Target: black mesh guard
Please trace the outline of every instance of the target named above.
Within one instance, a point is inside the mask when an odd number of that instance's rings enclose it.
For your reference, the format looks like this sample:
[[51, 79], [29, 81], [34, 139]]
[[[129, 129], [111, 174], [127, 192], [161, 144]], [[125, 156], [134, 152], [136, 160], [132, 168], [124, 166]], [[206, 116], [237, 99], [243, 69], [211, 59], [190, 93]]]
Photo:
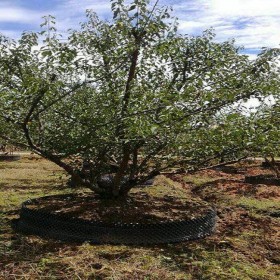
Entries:
[[26, 234], [38, 235], [42, 237], [71, 242], [86, 242], [98, 244], [144, 244], [149, 244], [172, 243], [202, 238], [211, 234], [214, 230], [217, 216], [215, 210], [211, 209], [206, 213], [199, 217], [191, 219], [175, 221], [151, 223], [147, 224], [141, 223], [114, 223], [110, 224], [94, 221], [88, 221], [77, 218], [72, 218], [57, 214], [50, 213], [39, 210], [27, 208], [32, 203], [32, 199], [22, 204], [20, 218], [12, 221], [12, 226], [15, 231]]

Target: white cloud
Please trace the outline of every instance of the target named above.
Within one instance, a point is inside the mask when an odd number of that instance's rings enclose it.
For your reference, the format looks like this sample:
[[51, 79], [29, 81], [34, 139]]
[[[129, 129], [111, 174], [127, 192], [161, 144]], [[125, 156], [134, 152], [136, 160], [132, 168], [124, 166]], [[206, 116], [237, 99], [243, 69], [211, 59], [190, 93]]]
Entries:
[[42, 15], [42, 13], [35, 12], [31, 10], [15, 7], [0, 7], [0, 22], [7, 22], [26, 23], [31, 23], [38, 22], [40, 19]]
[[110, 1], [106, 0], [95, 1], [91, 0], [79, 0], [81, 1], [73, 0], [67, 0], [58, 6], [58, 12], [55, 12], [59, 15], [70, 16], [81, 16], [81, 14], [84, 14], [87, 9], [91, 9], [97, 13], [98, 15], [102, 15], [110, 13], [111, 9], [110, 8], [111, 6]]
[[247, 55], [250, 61], [251, 60], [255, 60], [257, 57], [257, 55], [255, 54], [247, 54]]
[[232, 38], [236, 38], [237, 44], [242, 45], [246, 48], [252, 48], [259, 49], [263, 46], [270, 47], [279, 47], [280, 41], [280, 0], [274, 0], [208, 0], [186, 1], [182, 0], [174, 4], [174, 11], [178, 16], [180, 24], [179, 29], [182, 33], [187, 33], [196, 34], [208, 28], [212, 27], [216, 30], [217, 36], [217, 40], [222, 41]]
[[108, 17], [111, 13], [111, 5], [109, 0], [98, 0], [100, 1], [94, 0], [67, 0], [61, 1], [55, 9], [50, 13], [56, 17], [57, 27], [60, 32], [65, 33], [69, 29], [75, 29], [79, 28], [79, 23], [85, 21], [85, 13], [87, 9], [90, 9], [97, 13], [98, 17], [104, 18]]
[[[98, 15], [103, 16], [110, 13], [110, 7], [111, 5], [109, 0], [101, 0], [97, 1], [91, 0], [64, 0], [66, 1], [61, 0], [58, 5], [54, 6], [52, 10], [47, 10], [38, 12], [34, 10], [24, 8], [15, 5], [15, 1], [11, 6], [11, 1], [6, 1], [0, 0], [0, 22], [7, 23], [12, 23], [29, 24], [30, 26], [34, 26], [34, 30], [39, 28], [40, 23], [42, 23], [42, 16], [50, 14], [56, 16], [57, 26], [60, 31], [65, 31], [70, 28], [77, 27], [78, 23], [85, 19], [85, 13], [86, 9], [91, 9], [95, 11]], [[0, 31], [8, 36], [15, 35], [13, 38], [19, 37], [19, 35], [23, 30], [16, 31], [5, 28]], [[28, 0], [19, 0], [18, 3], [23, 2]]]
[[263, 15], [272, 16], [280, 16], [280, 4], [279, 0], [226, 0], [228, 1], [222, 0], [210, 0], [210, 5], [211, 12], [220, 16], [228, 17], [226, 16], [235, 17], [248, 17], [265, 16]]
[[[263, 46], [268, 47], [279, 47], [280, 41], [280, 0], [160, 0], [158, 4], [163, 5], [173, 6], [174, 11], [170, 14], [179, 17], [179, 32], [194, 35], [198, 35], [204, 30], [213, 27], [216, 31], [218, 41], [223, 41], [235, 37], [238, 45], [242, 45], [246, 48], [255, 49], [259, 49]], [[17, 3], [23, 3], [28, 0], [22, 0], [10, 1], [0, 0], [0, 22], [7, 23], [7, 22], [27, 24], [34, 26], [33, 30], [38, 29], [42, 15], [53, 14], [57, 19], [57, 25], [59, 32], [64, 32], [70, 28], [78, 28], [78, 23], [85, 20], [85, 9], [93, 9], [101, 18], [111, 18], [110, 0], [66, 0], [56, 1], [52, 11], [37, 12], [34, 10], [24, 9], [14, 5]], [[5, 25], [5, 34], [9, 35], [17, 32], [13, 29], [9, 30]], [[156, 0], [151, 0], [151, 4], [154, 4]], [[23, 30], [18, 31], [20, 34]], [[38, 2], [45, 0], [37, 0]]]

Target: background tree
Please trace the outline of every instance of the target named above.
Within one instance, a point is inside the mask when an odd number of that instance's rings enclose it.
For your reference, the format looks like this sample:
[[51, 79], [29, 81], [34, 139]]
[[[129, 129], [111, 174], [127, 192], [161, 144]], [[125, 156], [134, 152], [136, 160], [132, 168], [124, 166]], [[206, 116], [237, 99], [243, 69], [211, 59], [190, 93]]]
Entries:
[[260, 107], [258, 111], [252, 114], [251, 118], [250, 133], [249, 132], [250, 138], [249, 142], [250, 146], [250, 151], [252, 156], [256, 156], [263, 157], [265, 160], [275, 173], [278, 178], [280, 178], [280, 166], [276, 162], [275, 158], [280, 156], [280, 105], [279, 99], [272, 105], [264, 105]]
[[250, 61], [247, 56], [238, 54], [240, 49], [234, 45], [234, 40], [221, 43], [214, 42], [215, 35], [211, 30], [205, 31], [201, 36], [193, 37], [177, 33], [177, 22], [170, 16], [167, 7], [150, 6], [147, 0], [135, 0], [127, 6], [122, 0], [113, 0], [112, 5], [113, 18], [111, 22], [104, 21], [91, 11], [87, 11], [87, 21], [76, 31], [70, 29], [68, 39], [65, 43], [61, 43], [52, 17], [46, 17], [42, 27], [49, 27], [40, 33], [23, 33], [21, 40], [15, 41], [1, 35], [0, 80], [0, 138], [28, 148], [59, 165], [71, 176], [73, 184], [85, 186], [96, 192], [108, 197], [126, 195], [132, 187], [142, 183], [170, 167], [183, 165], [189, 167], [206, 165], [218, 154], [212, 146], [217, 144], [213, 132], [209, 144], [197, 147], [209, 127], [209, 122], [241, 101], [254, 97], [261, 99], [266, 96], [276, 94], [279, 86], [279, 78], [273, 61], [278, 51], [266, 50], [254, 61]]

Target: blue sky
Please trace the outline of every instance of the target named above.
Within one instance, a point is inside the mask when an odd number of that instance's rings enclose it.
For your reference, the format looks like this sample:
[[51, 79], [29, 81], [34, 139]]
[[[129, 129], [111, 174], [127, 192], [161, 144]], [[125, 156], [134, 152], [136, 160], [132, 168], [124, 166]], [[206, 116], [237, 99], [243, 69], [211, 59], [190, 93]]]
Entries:
[[[168, 5], [173, 7], [173, 15], [179, 18], [179, 32], [195, 35], [199, 35], [204, 30], [213, 26], [217, 35], [217, 41], [223, 41], [232, 38], [236, 38], [236, 43], [245, 47], [245, 52], [253, 57], [258, 53], [261, 47], [279, 47], [280, 41], [280, 0], [172, 0], [160, 0], [159, 5]], [[84, 21], [85, 9], [92, 9], [104, 18], [110, 18], [110, 0], [0, 0], [0, 31], [6, 35], [13, 38], [18, 38], [23, 30], [38, 30], [39, 26], [42, 21], [41, 17], [49, 14], [54, 15], [57, 19], [57, 26], [59, 31], [63, 32], [68, 29], [77, 27], [79, 22]], [[151, 0], [152, 5], [156, 0]]]

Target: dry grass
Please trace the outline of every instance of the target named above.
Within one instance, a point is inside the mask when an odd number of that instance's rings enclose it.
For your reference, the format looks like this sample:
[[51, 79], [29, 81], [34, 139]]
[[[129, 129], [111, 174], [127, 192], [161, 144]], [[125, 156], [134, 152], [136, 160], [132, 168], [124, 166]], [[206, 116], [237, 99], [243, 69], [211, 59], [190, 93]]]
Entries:
[[57, 166], [51, 162], [42, 159], [37, 156], [30, 155], [28, 156], [23, 156], [20, 161], [8, 162], [0, 162], [0, 186], [17, 186], [19, 181], [24, 185], [33, 186], [40, 184], [41, 185], [48, 185], [55, 182], [57, 185], [57, 180], [64, 172]]
[[65, 186], [61, 170], [51, 163], [34, 156], [25, 155], [20, 162], [0, 163], [0, 279], [6, 280], [19, 279], [69, 279], [152, 280], [160, 279], [165, 280], [206, 280], [211, 279], [244, 280], [257, 279], [274, 280], [279, 279], [279, 242], [277, 234], [279, 230], [279, 219], [269, 216], [271, 209], [275, 211], [279, 210], [278, 200], [279, 188], [260, 186], [255, 188], [242, 183], [242, 176], [236, 177], [222, 173], [208, 172], [186, 177], [184, 182], [184, 177], [169, 179], [162, 176], [158, 177], [153, 188], [146, 188], [151, 195], [165, 196], [171, 191], [180, 197], [188, 197], [192, 193], [202, 199], [213, 203], [217, 206], [219, 217], [217, 231], [214, 235], [203, 240], [182, 243], [157, 246], [120, 246], [80, 244], [68, 244], [50, 240], [45, 240], [35, 236], [25, 236], [12, 232], [10, 225], [10, 220], [17, 216], [20, 203], [28, 198], [38, 197], [47, 194], [71, 192]]

